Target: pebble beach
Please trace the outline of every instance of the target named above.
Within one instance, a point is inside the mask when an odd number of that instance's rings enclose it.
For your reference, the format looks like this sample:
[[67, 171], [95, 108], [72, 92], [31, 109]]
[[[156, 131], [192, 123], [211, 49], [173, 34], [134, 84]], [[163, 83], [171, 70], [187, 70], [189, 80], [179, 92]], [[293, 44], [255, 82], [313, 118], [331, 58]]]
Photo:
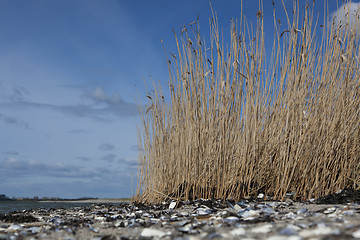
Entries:
[[229, 200], [207, 200], [201, 199], [193, 201], [169, 201], [158, 204], [122, 203], [115, 205], [97, 204], [87, 207], [75, 207], [67, 209], [48, 209], [26, 210], [19, 212], [10, 212], [6, 214], [0, 214], [0, 240], [15, 239], [89, 239], [94, 240], [117, 239], [195, 239], [268, 239], [272, 240], [331, 239], [360, 239], [360, 206], [357, 192], [343, 192], [326, 198], [302, 202], [294, 201], [290, 198], [283, 201], [264, 200], [261, 198], [236, 202]]

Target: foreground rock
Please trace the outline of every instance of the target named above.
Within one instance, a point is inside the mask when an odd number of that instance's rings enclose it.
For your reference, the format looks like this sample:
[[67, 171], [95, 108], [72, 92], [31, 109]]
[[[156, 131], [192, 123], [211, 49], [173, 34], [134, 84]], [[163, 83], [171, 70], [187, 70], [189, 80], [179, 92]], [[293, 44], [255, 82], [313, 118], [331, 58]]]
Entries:
[[294, 202], [289, 199], [284, 202], [266, 201], [242, 201], [237, 203], [229, 201], [202, 200], [182, 202], [171, 202], [147, 206], [140, 204], [121, 204], [117, 206], [103, 205], [94, 205], [90, 207], [65, 209], [48, 209], [30, 210], [0, 215], [0, 239], [110, 239], [224, 239], [268, 239], [272, 240], [329, 239], [360, 239], [360, 207], [359, 203], [327, 204], [317, 204], [309, 202]]

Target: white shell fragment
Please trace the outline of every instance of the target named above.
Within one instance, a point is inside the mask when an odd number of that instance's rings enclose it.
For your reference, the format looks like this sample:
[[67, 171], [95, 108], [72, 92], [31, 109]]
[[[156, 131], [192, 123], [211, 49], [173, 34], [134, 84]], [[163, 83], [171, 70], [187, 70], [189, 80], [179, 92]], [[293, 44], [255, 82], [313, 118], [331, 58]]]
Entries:
[[304, 208], [302, 208], [298, 210], [297, 213], [298, 214], [300, 214], [308, 212], [308, 209]]
[[141, 235], [143, 237], [156, 237], [161, 238], [167, 235], [166, 234], [166, 233], [160, 230], [150, 228], [146, 228], [142, 230]]
[[9, 231], [18, 231], [23, 229], [23, 227], [19, 225], [13, 224], [14, 225], [10, 225], [8, 228]]
[[230, 223], [239, 221], [239, 218], [237, 217], [231, 216], [224, 219], [225, 222], [229, 222]]
[[174, 209], [175, 208], [177, 203], [175, 202], [171, 202], [169, 206], [169, 209]]
[[262, 234], [268, 233], [270, 232], [273, 226], [270, 224], [264, 224], [266, 225], [262, 225], [251, 229], [251, 232], [254, 233], [264, 233]]
[[317, 227], [313, 229], [309, 229], [303, 230], [299, 233], [299, 235], [306, 238], [307, 237], [322, 235], [327, 235], [338, 234], [338, 231], [335, 229], [328, 227], [326, 224], [320, 223]]
[[262, 193], [261, 193], [256, 197], [260, 199], [264, 198], [264, 194]]
[[234, 229], [229, 233], [234, 236], [239, 236], [244, 235], [246, 234], [246, 230], [243, 228], [237, 228], [235, 229]]
[[355, 238], [360, 238], [360, 229], [352, 233], [352, 236]]
[[201, 215], [207, 215], [211, 213], [213, 211], [211, 209], [205, 208], [198, 208], [196, 211], [197, 215], [203, 216]]
[[237, 204], [236, 204], [232, 207], [234, 207], [235, 211], [240, 211], [238, 210], [243, 209]]

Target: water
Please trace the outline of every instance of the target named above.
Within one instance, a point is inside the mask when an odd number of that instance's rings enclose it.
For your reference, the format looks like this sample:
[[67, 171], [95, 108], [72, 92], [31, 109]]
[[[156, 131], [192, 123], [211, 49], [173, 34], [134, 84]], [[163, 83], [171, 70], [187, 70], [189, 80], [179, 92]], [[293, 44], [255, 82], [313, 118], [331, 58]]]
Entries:
[[[0, 213], [6, 213], [14, 211], [20, 211], [25, 210], [45, 208], [45, 209], [54, 208], [62, 208], [67, 209], [73, 207], [85, 207], [90, 206], [94, 204], [99, 204], [103, 203], [98, 201], [90, 202], [85, 202], [77, 201], [73, 202], [57, 201], [0, 201]], [[104, 202], [104, 204], [116, 205], [120, 203], [118, 202], [110, 202], [106, 201], [108, 202]]]

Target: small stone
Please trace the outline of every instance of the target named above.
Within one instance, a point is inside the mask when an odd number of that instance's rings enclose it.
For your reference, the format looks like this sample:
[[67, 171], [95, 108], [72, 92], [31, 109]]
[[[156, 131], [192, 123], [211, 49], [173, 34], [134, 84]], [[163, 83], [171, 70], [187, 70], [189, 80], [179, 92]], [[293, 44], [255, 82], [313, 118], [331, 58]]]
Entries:
[[166, 234], [166, 233], [160, 230], [150, 228], [146, 228], [142, 230], [141, 235], [143, 237], [156, 237], [161, 238], [167, 235]]
[[98, 221], [102, 222], [106, 220], [106, 218], [104, 217], [96, 217], [95, 219]]
[[276, 235], [274, 236], [268, 237], [267, 240], [301, 240], [303, 239], [299, 236], [286, 236]]
[[283, 216], [287, 219], [294, 219], [298, 216], [292, 212], [290, 212], [284, 215], [286, 216]]
[[142, 210], [138, 210], [140, 211], [136, 211], [135, 214], [139, 216], [143, 214], [145, 212]]
[[239, 221], [239, 218], [234, 216], [230, 216], [226, 218], [225, 217], [224, 222], [226, 222], [230, 223]]
[[356, 214], [356, 211], [354, 210], [347, 210], [340, 213], [343, 215], [351, 216]]
[[263, 225], [256, 227], [252, 229], [251, 230], [252, 233], [265, 233], [263, 234], [271, 232], [271, 230], [273, 226], [270, 224], [266, 224], [264, 225]]
[[298, 210], [297, 213], [298, 214], [300, 214], [308, 212], [308, 209], [304, 208], [302, 208]]
[[192, 224], [188, 224], [184, 226], [177, 229], [179, 232], [186, 233], [188, 233], [194, 228], [190, 225]]
[[331, 207], [329, 208], [328, 208], [322, 213], [327, 214], [334, 213], [337, 209], [339, 207]]
[[250, 205], [243, 202], [239, 202], [236, 204], [243, 208], [248, 208], [249, 206]]
[[334, 229], [325, 225], [326, 224], [320, 223], [317, 228], [311, 229], [307, 229], [303, 230], [298, 234], [301, 236], [307, 238], [305, 237], [310, 237], [316, 235], [325, 235], [336, 234], [340, 233], [339, 230]]
[[197, 215], [202, 216], [210, 214], [212, 211], [211, 209], [202, 208], [198, 208], [196, 211]]
[[127, 221], [123, 221], [119, 220], [115, 222], [114, 226], [117, 227], [125, 227], [129, 224], [128, 223]]
[[236, 236], [245, 235], [246, 233], [245, 229], [243, 228], [237, 228], [233, 230], [230, 232], [231, 235]]
[[161, 220], [156, 218], [151, 218], [150, 221], [153, 225], [154, 224], [161, 222]]
[[270, 202], [268, 203], [267, 204], [267, 205], [273, 208], [277, 207], [279, 204], [278, 202]]
[[[144, 213], [143, 212], [142, 217], [150, 217], [150, 214], [148, 213]], [[113, 218], [116, 218], [118, 216], [114, 217], [116, 216], [114, 214]]]
[[352, 236], [355, 238], [360, 238], [360, 229], [352, 233]]
[[11, 239], [9, 235], [5, 234], [0, 234], [0, 239], [3, 240], [10, 240]]
[[178, 216], [175, 214], [173, 215], [168, 219], [173, 222], [178, 220]]
[[240, 217], [245, 218], [258, 216], [260, 213], [260, 211], [258, 210], [245, 209], [243, 210], [238, 211], [237, 215]]
[[240, 211], [238, 210], [243, 209], [237, 204], [235, 204], [234, 207], [235, 211]]
[[273, 214], [277, 212], [272, 208], [270, 207], [266, 207], [262, 209], [261, 212], [264, 213], [269, 214]]
[[179, 213], [181, 216], [186, 217], [190, 215], [190, 213], [186, 211], [183, 211]]
[[286, 205], [292, 205], [294, 201], [293, 200], [289, 198], [290, 199], [286, 199], [285, 202]]
[[181, 227], [185, 226], [187, 224], [191, 223], [191, 220], [187, 219], [186, 220], [180, 221], [176, 223], [176, 226]]
[[100, 231], [91, 226], [89, 226], [89, 228], [92, 232], [97, 233]]
[[210, 233], [208, 233], [205, 237], [205, 239], [211, 239], [222, 238], [222, 235], [218, 233], [214, 232]]
[[300, 229], [298, 226], [292, 225], [288, 225], [288, 226], [284, 228], [279, 231], [279, 234], [284, 235], [297, 235], [297, 234]]
[[32, 228], [27, 229], [28, 231], [34, 234], [40, 232], [41, 228], [39, 227], [30, 227]]
[[10, 225], [7, 230], [9, 231], [13, 231], [11, 232], [15, 231], [19, 231], [23, 229], [23, 227], [19, 225], [13, 224], [14, 225]]

